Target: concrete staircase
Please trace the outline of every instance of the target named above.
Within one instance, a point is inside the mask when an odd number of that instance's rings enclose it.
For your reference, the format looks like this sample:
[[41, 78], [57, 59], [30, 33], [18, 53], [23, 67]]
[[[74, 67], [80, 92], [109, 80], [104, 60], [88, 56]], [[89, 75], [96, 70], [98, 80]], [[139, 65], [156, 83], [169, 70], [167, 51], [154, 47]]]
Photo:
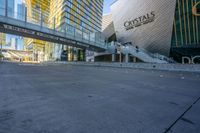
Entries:
[[168, 61], [163, 58], [160, 58], [155, 54], [150, 53], [142, 49], [137, 48], [133, 46], [129, 45], [130, 46], [121, 46], [120, 49], [121, 47], [121, 52], [126, 55], [130, 54], [134, 56], [135, 57], [136, 57], [144, 62], [151, 63], [168, 63]]

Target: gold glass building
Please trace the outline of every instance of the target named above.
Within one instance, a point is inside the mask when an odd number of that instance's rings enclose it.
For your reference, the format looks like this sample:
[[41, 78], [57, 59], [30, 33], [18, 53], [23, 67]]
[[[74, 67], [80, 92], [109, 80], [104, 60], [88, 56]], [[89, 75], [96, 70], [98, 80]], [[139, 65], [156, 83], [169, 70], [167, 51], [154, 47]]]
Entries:
[[[42, 25], [48, 25], [49, 21], [50, 5], [50, 0], [25, 0], [25, 2], [27, 9], [27, 21], [35, 22], [37, 24], [41, 24], [42, 21]], [[39, 40], [27, 38], [26, 40], [25, 38], [25, 49], [28, 50], [32, 50], [34, 54], [33, 57], [34, 60], [37, 61], [44, 61], [45, 59], [45, 46], [47, 42], [46, 42]]]
[[[40, 23], [42, 19], [43, 21], [42, 25], [48, 25], [48, 27], [53, 28], [55, 27], [58, 31], [66, 30], [70, 30], [70, 26], [75, 28], [85, 33], [90, 34], [101, 32], [102, 15], [103, 9], [103, 0], [97, 0], [99, 1], [93, 0], [38, 0], [25, 0], [25, 1], [27, 8], [27, 12], [28, 16], [27, 20], [32, 19], [31, 21], [35, 21], [36, 23]], [[34, 52], [36, 57], [35, 58], [37, 61], [40, 56], [45, 57], [44, 59], [41, 59], [41, 61], [51, 59], [55, 52], [58, 51], [60, 52], [61, 56], [66, 56], [66, 59], [62, 59], [65, 60], [70, 60], [68, 61], [77, 60], [84, 60], [84, 55], [85, 50], [82, 50], [78, 48], [73, 48], [69, 46], [65, 45], [58, 44], [54, 44], [47, 42], [40, 41], [33, 39], [26, 39], [26, 48], [30, 50], [32, 48]], [[58, 49], [62, 49], [60, 50], [55, 50], [55, 46]]]

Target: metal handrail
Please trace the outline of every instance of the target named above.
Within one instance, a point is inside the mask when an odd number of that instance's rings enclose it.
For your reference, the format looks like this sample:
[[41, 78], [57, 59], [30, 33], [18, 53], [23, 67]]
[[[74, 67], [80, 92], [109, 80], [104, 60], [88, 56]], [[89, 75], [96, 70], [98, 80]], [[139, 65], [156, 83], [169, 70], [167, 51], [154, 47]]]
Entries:
[[139, 56], [145, 60], [149, 62], [159, 62], [159, 60], [164, 63], [164, 62], [168, 63], [166, 62], [171, 62], [173, 61], [168, 61], [170, 60], [166, 57], [165, 56], [151, 53], [146, 50], [142, 48], [137, 48], [131, 45], [125, 46], [120, 45], [120, 46], [122, 50], [121, 52], [124, 54], [133, 53], [138, 53], [138, 57]]

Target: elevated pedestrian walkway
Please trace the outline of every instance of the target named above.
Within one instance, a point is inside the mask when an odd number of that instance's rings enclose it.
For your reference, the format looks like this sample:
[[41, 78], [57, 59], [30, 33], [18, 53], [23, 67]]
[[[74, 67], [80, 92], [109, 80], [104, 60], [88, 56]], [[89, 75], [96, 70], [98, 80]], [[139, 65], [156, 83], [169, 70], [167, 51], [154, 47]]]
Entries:
[[[6, 8], [0, 8], [1, 13], [0, 14], [0, 32], [17, 35], [45, 41], [54, 42], [54, 43], [70, 45], [76, 47], [82, 48], [95, 51], [103, 51], [108, 48], [107, 47], [107, 46], [104, 40], [105, 40], [103, 36], [100, 32], [91, 33], [87, 33], [68, 24], [61, 25], [60, 27], [55, 27], [55, 22], [53, 23], [48, 22], [50, 23], [48, 25], [44, 24], [43, 19], [38, 20], [34, 20], [34, 18], [27, 16], [27, 12], [23, 15], [17, 12], [14, 12], [10, 13], [10, 11]], [[14, 14], [16, 15], [11, 15], [9, 14]]]

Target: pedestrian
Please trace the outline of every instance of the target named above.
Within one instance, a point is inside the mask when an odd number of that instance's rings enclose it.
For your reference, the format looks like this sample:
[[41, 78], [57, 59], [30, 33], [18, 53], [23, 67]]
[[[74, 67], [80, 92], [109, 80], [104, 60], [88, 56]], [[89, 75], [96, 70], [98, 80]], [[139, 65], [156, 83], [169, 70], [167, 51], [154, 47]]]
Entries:
[[139, 48], [136, 44], [136, 52], [139, 52]]

